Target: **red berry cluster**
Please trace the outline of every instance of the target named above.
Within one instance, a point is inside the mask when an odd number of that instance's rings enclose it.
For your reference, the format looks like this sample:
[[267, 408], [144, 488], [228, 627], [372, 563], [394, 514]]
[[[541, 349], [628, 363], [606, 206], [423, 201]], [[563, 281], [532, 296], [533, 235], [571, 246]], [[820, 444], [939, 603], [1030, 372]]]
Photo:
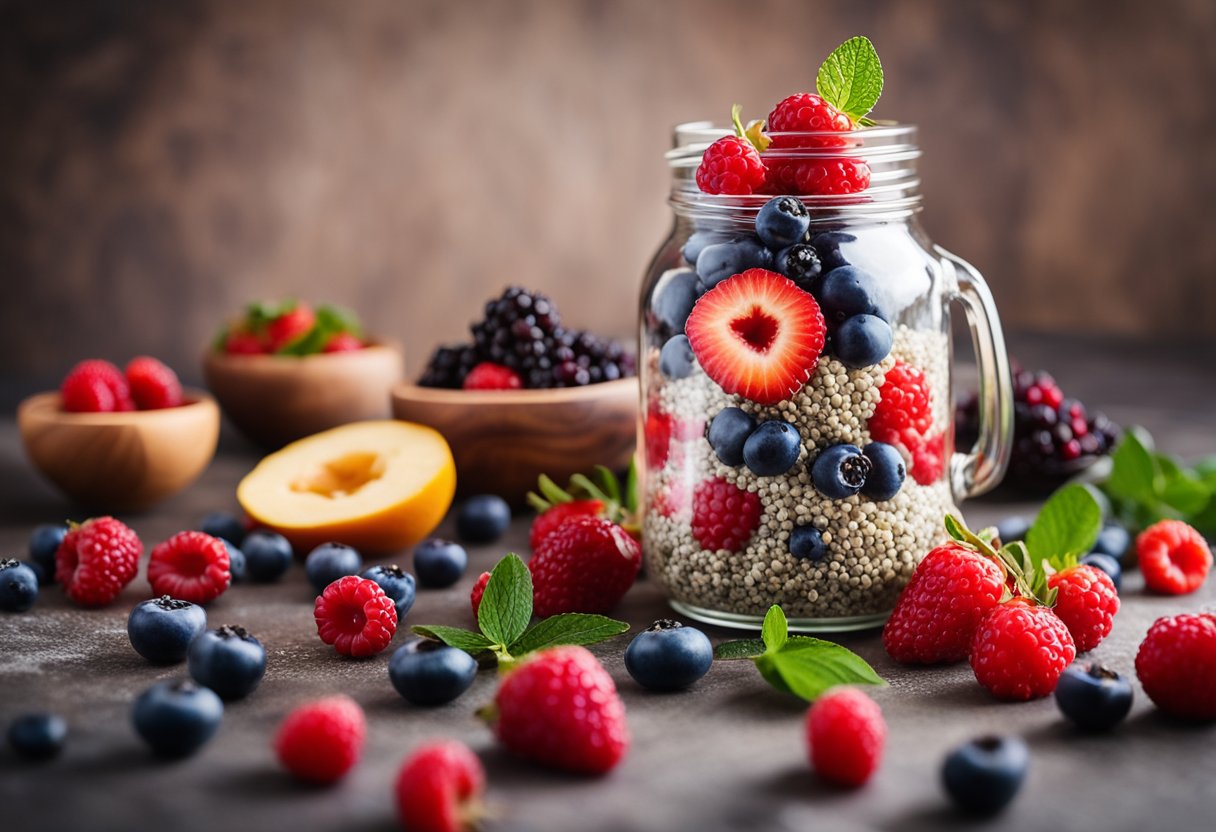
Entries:
[[898, 360], [887, 373], [879, 392], [880, 398], [874, 413], [867, 423], [872, 440], [894, 445], [904, 455], [910, 475], [921, 485], [929, 485], [941, 477], [944, 464], [944, 436], [942, 432], [933, 430], [933, 402], [932, 393], [922, 370]]
[[216, 338], [215, 350], [231, 355], [340, 353], [361, 350], [366, 346], [358, 319], [348, 310], [326, 304], [316, 309], [307, 303], [291, 300], [280, 303], [250, 303], [242, 316], [230, 322]]
[[108, 361], [92, 359], [77, 364], [64, 379], [60, 388], [62, 407], [66, 412], [121, 412], [170, 408], [180, 406], [183, 402], [182, 386], [173, 370], [155, 358], [141, 355], [128, 363], [125, 373]]

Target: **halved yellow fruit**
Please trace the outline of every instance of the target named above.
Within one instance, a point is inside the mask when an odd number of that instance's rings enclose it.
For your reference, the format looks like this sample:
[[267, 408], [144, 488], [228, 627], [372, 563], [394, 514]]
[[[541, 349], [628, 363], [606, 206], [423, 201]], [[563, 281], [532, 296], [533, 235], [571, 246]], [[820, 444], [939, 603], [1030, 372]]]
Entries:
[[401, 421], [387, 420], [350, 423], [301, 439], [264, 458], [239, 484], [236, 498], [253, 520], [285, 536], [302, 553], [326, 541], [340, 542], [368, 552], [388, 552], [408, 547], [429, 535], [445, 516], [455, 492], [456, 472], [450, 448], [441, 434], [426, 426]]

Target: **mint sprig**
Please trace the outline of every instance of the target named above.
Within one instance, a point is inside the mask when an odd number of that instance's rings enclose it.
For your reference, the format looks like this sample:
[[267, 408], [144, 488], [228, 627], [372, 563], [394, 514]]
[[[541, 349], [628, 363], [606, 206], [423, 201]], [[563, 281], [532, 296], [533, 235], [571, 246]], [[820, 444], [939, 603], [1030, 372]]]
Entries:
[[786, 616], [779, 604], [769, 607], [762, 626], [762, 639], [748, 639], [722, 643], [713, 651], [717, 660], [751, 659], [762, 677], [777, 690], [795, 695], [807, 701], [813, 701], [830, 688], [839, 685], [886, 685], [885, 681], [860, 657], [846, 648], [835, 643], [806, 636], [789, 635]]
[[1037, 564], [1049, 563], [1055, 571], [1060, 571], [1076, 564], [1079, 558], [1092, 550], [1102, 526], [1102, 508], [1090, 488], [1084, 485], [1072, 484], [1057, 490], [1043, 505], [1026, 535], [1025, 544], [1031, 558]]
[[1178, 519], [1188, 523], [1209, 538], [1216, 538], [1216, 458], [1205, 459], [1192, 467], [1187, 467], [1176, 458], [1155, 451], [1152, 436], [1142, 428], [1134, 427], [1126, 430], [1112, 455], [1112, 470], [1099, 487], [1110, 499], [1116, 515], [1129, 529], [1140, 530], [1162, 519]]
[[875, 123], [867, 117], [874, 107], [882, 93], [884, 79], [882, 67], [876, 51], [870, 40], [863, 36], [856, 36], [846, 41], [836, 48], [821, 65], [816, 76], [816, 88], [822, 98], [862, 126], [871, 126]]

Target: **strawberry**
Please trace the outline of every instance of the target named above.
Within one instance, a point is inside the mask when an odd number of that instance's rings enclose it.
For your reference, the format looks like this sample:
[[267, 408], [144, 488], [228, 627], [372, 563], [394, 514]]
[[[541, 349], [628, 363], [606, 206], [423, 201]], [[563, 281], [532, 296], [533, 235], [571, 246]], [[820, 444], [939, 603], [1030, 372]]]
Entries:
[[326, 341], [322, 349], [323, 352], [330, 353], [357, 351], [363, 349], [365, 346], [364, 342], [355, 334], [348, 332], [337, 332], [330, 336]]
[[267, 352], [267, 348], [261, 339], [255, 333], [234, 329], [225, 336], [223, 349], [226, 353], [232, 355], [248, 355], [263, 354]]
[[640, 539], [639, 504], [636, 469], [632, 465], [624, 484], [606, 467], [598, 465], [592, 475], [574, 474], [564, 490], [547, 476], [542, 474], [538, 479], [538, 492], [528, 492], [527, 502], [539, 512], [531, 525], [529, 545], [535, 551], [550, 534], [571, 520], [583, 517], [601, 517], [619, 525], [629, 534]]
[[698, 299], [687, 321], [686, 332], [692, 350], [703, 370], [728, 394], [737, 394], [761, 404], [772, 405], [789, 398], [809, 379], [815, 368], [825, 343], [826, 327], [818, 302], [786, 277], [764, 269], [750, 269], [721, 281]]
[[1062, 673], [1077, 655], [1075, 645], [1067, 627], [1051, 609], [1030, 598], [1015, 597], [993, 608], [984, 618], [976, 632], [972, 648], [971, 665], [977, 681], [999, 699], [1022, 701], [1043, 697], [1053, 692]]
[[1058, 591], [1053, 611], [1063, 621], [1072, 637], [1078, 653], [1084, 653], [1096, 647], [1111, 631], [1114, 617], [1121, 604], [1112, 580], [1107, 574], [1089, 565], [1075, 565], [1062, 570], [1050, 576], [1047, 580], [1049, 587]]
[[533, 581], [534, 611], [541, 618], [561, 613], [606, 613], [616, 606], [634, 582], [641, 565], [641, 551], [638, 542], [619, 526], [603, 518], [578, 517], [560, 526], [543, 539], [529, 563]]
[[293, 308], [279, 315], [270, 322], [266, 331], [267, 345], [270, 352], [278, 352], [290, 346], [300, 340], [311, 331], [316, 322], [316, 316], [311, 307], [303, 303], [299, 303]]
[[490, 362], [481, 362], [473, 367], [463, 381], [461, 386], [466, 390], [501, 390], [520, 389], [524, 386], [522, 380], [516, 372], [508, 367]]
[[605, 510], [605, 502], [595, 499], [586, 499], [557, 504], [545, 510], [536, 517], [531, 525], [529, 542], [532, 549], [536, 550], [546, 537], [565, 523], [577, 517], [603, 517]]

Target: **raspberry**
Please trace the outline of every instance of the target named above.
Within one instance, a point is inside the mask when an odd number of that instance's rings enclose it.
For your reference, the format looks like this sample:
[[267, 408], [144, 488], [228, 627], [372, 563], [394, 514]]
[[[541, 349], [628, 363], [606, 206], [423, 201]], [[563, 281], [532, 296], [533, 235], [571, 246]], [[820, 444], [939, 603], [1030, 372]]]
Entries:
[[599, 517], [577, 517], [566, 522], [543, 539], [528, 564], [532, 576], [535, 614], [542, 618], [561, 613], [607, 613], [618, 604], [635, 580], [641, 565], [641, 551], [638, 542], [615, 523]]
[[598, 517], [604, 515], [606, 507], [601, 500], [588, 499], [556, 504], [541, 513], [533, 520], [530, 530], [529, 542], [532, 549], [536, 550], [546, 537], [562, 525], [577, 517]]
[[1192, 593], [1203, 584], [1212, 565], [1213, 556], [1205, 540], [1195, 529], [1179, 520], [1162, 520], [1142, 532], [1136, 539], [1136, 548], [1139, 564], [1147, 587], [1154, 592], [1174, 595]]
[[472, 589], [470, 597], [471, 606], [474, 618], [477, 617], [481, 601], [490, 578], [490, 572], [483, 572], [478, 578]]
[[[771, 141], [770, 149], [779, 151], [797, 148], [831, 148], [844, 146], [847, 142], [843, 137], [784, 135], [790, 133], [843, 133], [855, 128], [850, 118], [815, 94], [802, 93], [790, 96], [776, 105], [768, 117], [767, 128]], [[856, 193], [866, 189], [870, 182], [870, 168], [864, 160], [841, 156], [829, 156], [817, 158], [781, 160], [775, 159], [769, 161], [768, 191], [772, 193], [794, 193], [806, 195], [824, 195]]]
[[670, 448], [673, 430], [673, 420], [671, 416], [659, 409], [657, 404], [648, 408], [644, 431], [645, 445], [645, 462], [648, 470], [657, 471], [665, 465], [670, 455]]
[[316, 322], [316, 316], [311, 307], [306, 304], [300, 303], [290, 310], [280, 315], [270, 322], [266, 331], [267, 346], [270, 352], [279, 352], [287, 348], [304, 338], [312, 329]]
[[846, 132], [852, 130], [854, 125], [850, 118], [816, 94], [801, 93], [789, 96], [777, 104], [770, 113], [766, 121], [766, 130], [770, 135], [772, 148], [793, 147], [814, 147], [837, 146], [843, 140], [830, 137], [784, 136], [778, 134], [785, 133], [828, 132]]
[[516, 389], [522, 388], [522, 381], [517, 373], [507, 367], [489, 362], [482, 362], [473, 367], [463, 380], [462, 387], [466, 390], [483, 390]]
[[158, 360], [148, 356], [140, 356], [128, 363], [125, 373], [135, 405], [142, 410], [153, 410], [180, 406], [184, 400], [181, 384], [173, 370]]
[[314, 616], [321, 639], [327, 644], [333, 645], [339, 654], [350, 656], [365, 657], [379, 653], [387, 647], [396, 631], [397, 619], [395, 604], [374, 581], [350, 575], [332, 582], [315, 601]]
[[338, 332], [331, 336], [326, 342], [322, 350], [323, 352], [328, 353], [356, 351], [363, 349], [365, 345], [362, 340], [355, 335], [349, 332]]
[[933, 420], [931, 392], [922, 370], [898, 360], [887, 373], [880, 389], [880, 400], [868, 422], [868, 428], [873, 440], [897, 446], [907, 458], [909, 472], [915, 481], [923, 485], [931, 484], [940, 478], [944, 465], [944, 434], [929, 435]]
[[133, 530], [114, 518], [106, 516], [89, 520], [69, 530], [56, 553], [56, 580], [63, 585], [65, 592], [71, 600], [84, 607], [98, 607], [111, 603], [135, 576], [143, 550], [143, 545]]
[[497, 690], [494, 707], [489, 713], [496, 736], [511, 753], [552, 768], [584, 774], [603, 774], [615, 767], [628, 751], [630, 739], [624, 708], [611, 677], [586, 648], [574, 646], [553, 648], [536, 652], [508, 672]]
[[728, 136], [716, 140], [705, 150], [695, 175], [697, 185], [706, 194], [716, 194], [745, 195], [762, 192], [767, 178], [765, 167], [759, 153], [746, 137]]
[[282, 765], [298, 779], [317, 784], [329, 784], [341, 779], [355, 764], [361, 755], [366, 735], [366, 724], [363, 711], [355, 701], [343, 694], [314, 701], [298, 707], [286, 716], [279, 728], [274, 741], [274, 749]]
[[1076, 648], [1067, 627], [1050, 608], [1037, 605], [1024, 598], [1015, 598], [997, 606], [986, 615], [976, 631], [971, 654], [971, 665], [977, 681], [999, 699], [1023, 701], [1046, 696], [1053, 692], [1061, 674], [1076, 656]]
[[766, 189], [768, 193], [779, 194], [794, 193], [807, 196], [852, 194], [865, 190], [870, 185], [871, 171], [867, 161], [841, 156], [795, 161], [770, 161]]
[[688, 490], [686, 481], [681, 477], [677, 476], [670, 481], [665, 488], [658, 489], [654, 497], [655, 507], [660, 514], [666, 517], [673, 517], [682, 515], [690, 507]]
[[103, 412], [130, 411], [134, 408], [128, 383], [116, 366], [109, 362], [95, 359], [84, 361], [76, 365], [65, 378], [60, 389], [63, 409], [68, 412]]
[[1216, 719], [1216, 616], [1209, 614], [1184, 614], [1171, 617], [1163, 617], [1154, 622], [1140, 646], [1135, 660], [1136, 672], [1145, 692], [1159, 709], [1175, 717], [1203, 721]]
[[198, 604], [206, 604], [220, 596], [231, 584], [230, 560], [227, 548], [222, 540], [198, 531], [182, 531], [153, 548], [147, 568], [147, 577], [155, 594]]
[[1048, 577], [1048, 586], [1059, 591], [1053, 611], [1064, 623], [1072, 636], [1077, 653], [1084, 653], [1095, 648], [1110, 632], [1113, 626], [1113, 619], [1120, 606], [1119, 598], [1112, 579], [1105, 573], [1089, 565], [1077, 565]]
[[694, 489], [691, 528], [693, 535], [703, 549], [713, 551], [724, 550], [737, 553], [744, 547], [758, 526], [761, 514], [761, 503], [757, 494], [741, 490], [721, 477], [700, 482]]
[[460, 832], [474, 828], [476, 819], [483, 814], [479, 799], [485, 787], [485, 774], [479, 758], [466, 746], [458, 741], [440, 741], [421, 746], [404, 761], [396, 779], [395, 791], [398, 814], [403, 826], [413, 832]]
[[821, 696], [808, 710], [805, 722], [806, 739], [809, 747], [810, 764], [819, 776], [830, 782], [847, 787], [859, 787], [870, 779], [881, 762], [887, 731], [880, 707], [866, 694], [856, 688], [836, 688]]

